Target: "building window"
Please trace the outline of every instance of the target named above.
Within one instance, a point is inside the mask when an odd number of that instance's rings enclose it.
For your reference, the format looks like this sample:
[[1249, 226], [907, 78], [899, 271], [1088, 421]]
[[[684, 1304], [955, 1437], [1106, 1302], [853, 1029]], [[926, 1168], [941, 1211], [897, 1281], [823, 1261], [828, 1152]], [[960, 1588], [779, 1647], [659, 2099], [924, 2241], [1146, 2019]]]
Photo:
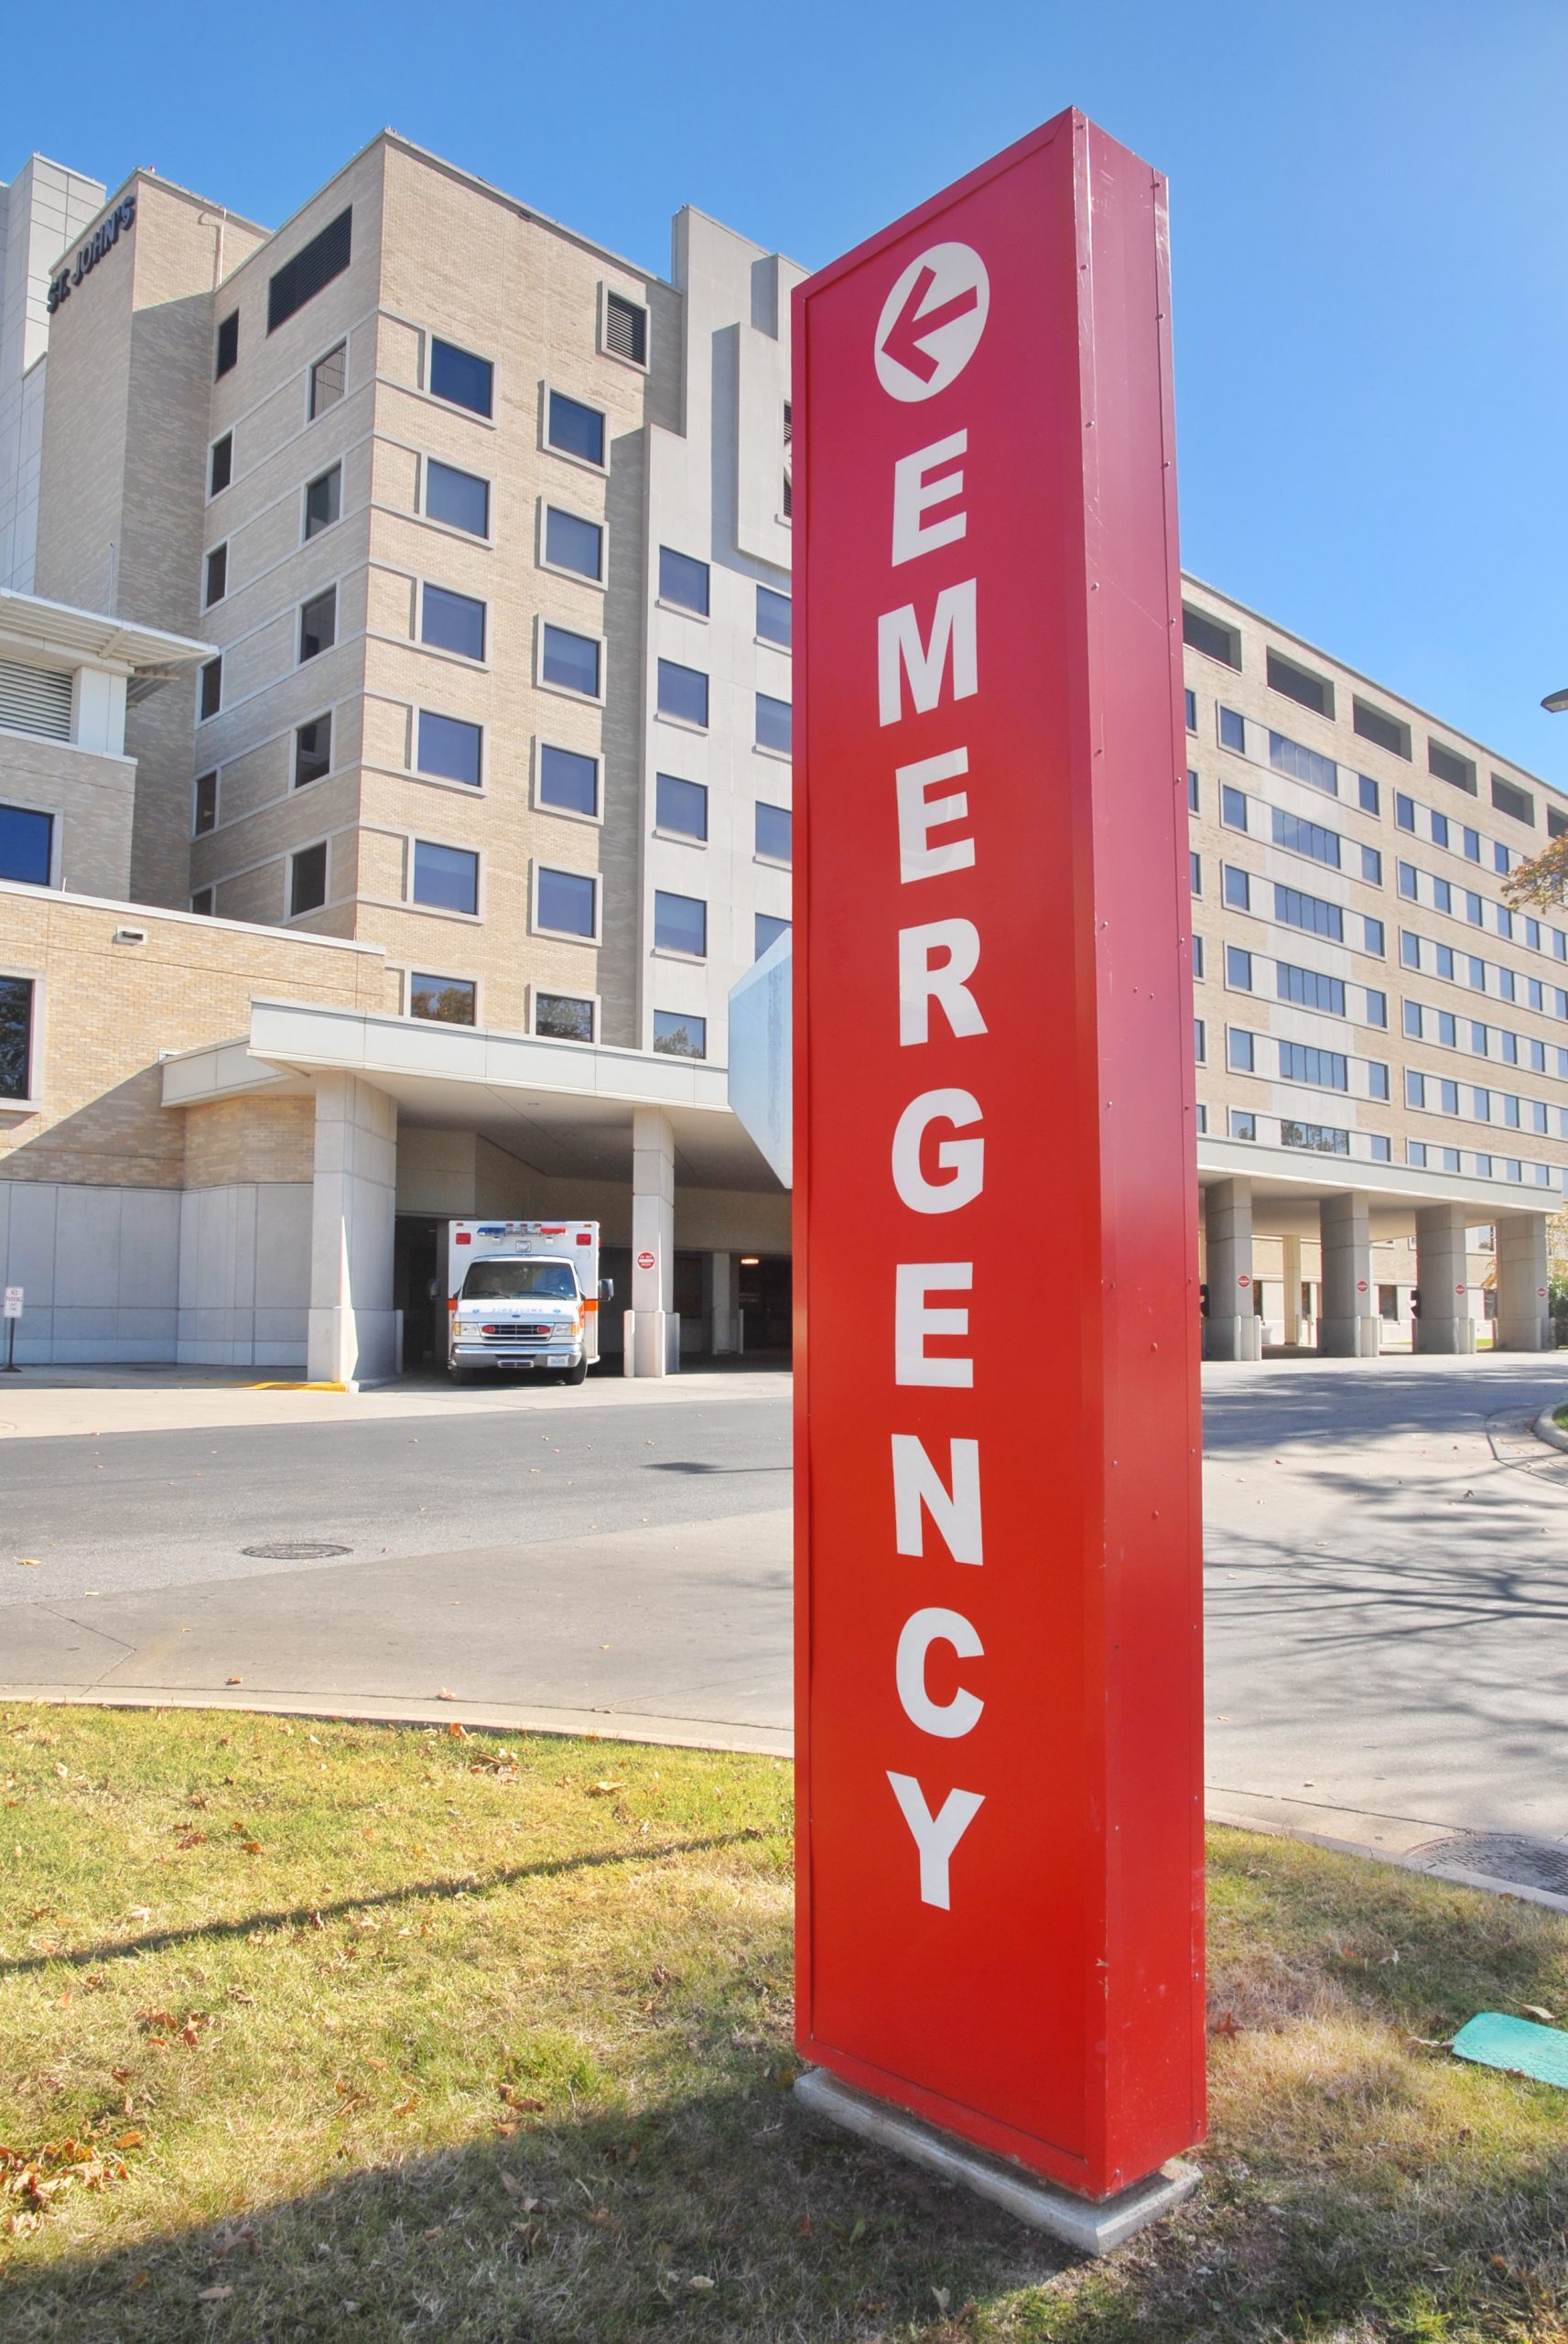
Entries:
[[538, 753], [538, 799], [542, 806], [579, 815], [597, 817], [599, 810], [599, 763], [597, 757], [541, 743]]
[[431, 339], [428, 387], [432, 396], [487, 418], [492, 414], [493, 368], [491, 362], [438, 338]]
[[214, 497], [232, 484], [233, 434], [230, 432], [223, 435], [211, 445], [210, 467], [210, 495]]
[[616, 292], [606, 289], [604, 299], [603, 328], [605, 351], [643, 368], [647, 363], [647, 341], [648, 313], [646, 308]]
[[1239, 633], [1193, 607], [1183, 604], [1183, 638], [1188, 646], [1238, 671], [1242, 666]]
[[414, 845], [412, 900], [425, 906], [475, 916], [478, 908], [479, 856], [475, 852], [416, 839]]
[[1195, 851], [1189, 851], [1189, 884], [1191, 896], [1201, 897], [1203, 891], [1203, 874], [1201, 854]]
[[421, 640], [428, 646], [442, 649], [476, 661], [482, 661], [485, 656], [486, 604], [481, 600], [427, 584], [421, 597]]
[[490, 528], [490, 483], [485, 479], [429, 458], [425, 463], [425, 510], [427, 517], [481, 539], [488, 538]]
[[1491, 777], [1491, 801], [1494, 808], [1519, 822], [1534, 826], [1534, 803], [1530, 794], [1494, 774]]
[[1266, 653], [1266, 678], [1270, 688], [1319, 714], [1331, 719], [1335, 712], [1334, 686], [1325, 678], [1301, 667], [1271, 647]]
[[1229, 1134], [1233, 1139], [1249, 1141], [1256, 1140], [1256, 1119], [1253, 1112], [1230, 1109], [1228, 1119]]
[[1336, 942], [1343, 941], [1344, 917], [1341, 906], [1301, 891], [1276, 884], [1273, 888], [1274, 916], [1277, 922], [1325, 937]]
[[790, 754], [792, 747], [792, 710], [790, 702], [760, 692], [755, 695], [755, 745], [768, 750]]
[[35, 987], [32, 979], [0, 974], [0, 1101], [13, 1103], [31, 1098]]
[[754, 846], [756, 854], [786, 865], [792, 863], [792, 841], [793, 822], [791, 809], [759, 801], [755, 808]]
[[1201, 1064], [1206, 1061], [1206, 1032], [1204, 1021], [1200, 1018], [1194, 1018], [1195, 1058], [1196, 1063]]
[[428, 775], [477, 787], [481, 786], [482, 763], [482, 727], [477, 723], [426, 710], [419, 711], [416, 754], [417, 769]]
[[1196, 815], [1200, 810], [1200, 787], [1198, 772], [1194, 768], [1188, 768], [1186, 773], [1188, 810]]
[[336, 523], [341, 514], [341, 464], [335, 464], [308, 483], [305, 494], [305, 516], [304, 534], [307, 541]]
[[1197, 723], [1195, 693], [1191, 688], [1184, 689], [1184, 708], [1185, 728], [1188, 732], [1196, 732]]
[[1394, 803], [1396, 827], [1411, 834], [1416, 830], [1414, 800], [1406, 794], [1396, 792]]
[[351, 248], [351, 207], [338, 215], [269, 279], [267, 333], [275, 331], [350, 266]]
[[1221, 784], [1221, 825], [1245, 832], [1248, 828], [1247, 800], [1243, 792], [1232, 786]]
[[656, 703], [658, 714], [706, 729], [708, 722], [708, 676], [670, 660], [660, 658], [657, 663]]
[[659, 550], [658, 600], [705, 617], [709, 613], [710, 583], [708, 564], [662, 545]]
[[1281, 1118], [1281, 1143], [1286, 1147], [1346, 1156], [1349, 1154], [1349, 1133], [1340, 1128]]
[[1388, 1021], [1387, 996], [1383, 992], [1368, 989], [1365, 993], [1366, 1020], [1368, 1025], [1386, 1029]]
[[309, 376], [308, 416], [312, 420], [339, 402], [346, 393], [346, 342], [341, 342], [311, 366]]
[[1381, 886], [1382, 883], [1382, 858], [1379, 851], [1362, 844], [1360, 849], [1361, 876], [1367, 884]]
[[706, 1057], [706, 1018], [683, 1013], [654, 1010], [653, 1024], [653, 1047], [655, 1053], [701, 1058]]
[[1227, 987], [1247, 992], [1253, 991], [1252, 955], [1249, 951], [1235, 946], [1227, 946], [1226, 950], [1226, 981]]
[[1233, 1070], [1252, 1073], [1255, 1069], [1255, 1058], [1252, 1034], [1243, 1029], [1227, 1028], [1227, 1063]]
[[549, 448], [601, 469], [605, 461], [605, 418], [603, 414], [561, 393], [552, 391], [547, 395], [546, 416], [546, 442]]
[[1339, 1016], [1345, 1016], [1347, 998], [1342, 979], [1280, 961], [1276, 966], [1276, 989], [1279, 999], [1302, 1006], [1320, 1010]]
[[214, 909], [214, 889], [210, 885], [193, 893], [189, 899], [189, 909], [192, 914], [200, 917], [212, 917]]
[[1195, 935], [1191, 940], [1191, 953], [1194, 980], [1202, 981], [1205, 976], [1205, 942], [1202, 937]]
[[1390, 1069], [1384, 1062], [1368, 1061], [1368, 1097], [1386, 1102], [1390, 1100]]
[[655, 826], [659, 830], [698, 841], [706, 841], [708, 835], [708, 791], [705, 787], [662, 772], [655, 776]]
[[1385, 930], [1382, 921], [1368, 917], [1362, 919], [1364, 949], [1368, 954], [1382, 958], [1385, 950]]
[[226, 593], [228, 546], [226, 542], [210, 550], [206, 558], [204, 590], [204, 603], [208, 608], [222, 600]]
[[206, 721], [219, 712], [222, 700], [222, 656], [202, 664], [200, 675], [199, 711], [200, 721]]
[[1281, 1080], [1345, 1091], [1348, 1091], [1348, 1061], [1344, 1054], [1281, 1039], [1278, 1044], [1280, 1075]]
[[597, 583], [603, 578], [603, 530], [600, 525], [553, 506], [546, 506], [544, 557], [549, 566], [569, 571]]
[[535, 1036], [590, 1044], [594, 1037], [594, 1004], [592, 999], [549, 993], [536, 993], [534, 997], [534, 1032]]
[[756, 591], [756, 633], [760, 638], [788, 650], [793, 646], [793, 602], [790, 597], [759, 584]]
[[475, 982], [422, 972], [409, 973], [408, 1011], [410, 1017], [472, 1027], [476, 1022], [477, 990]]
[[47, 887], [52, 879], [53, 816], [31, 809], [0, 805], [0, 879]]
[[1269, 735], [1271, 765], [1328, 794], [1337, 796], [1337, 770], [1334, 760], [1312, 751], [1303, 744], [1271, 731]]
[[320, 841], [293, 854], [290, 864], [289, 917], [294, 917], [312, 911], [325, 905], [327, 895], [328, 849], [326, 841]]
[[535, 925], [544, 929], [590, 940], [597, 935], [597, 881], [590, 876], [539, 865], [536, 872]]
[[542, 627], [541, 676], [544, 682], [590, 699], [598, 699], [600, 688], [600, 643], [546, 622]]
[[334, 646], [336, 635], [336, 590], [334, 586], [308, 601], [300, 609], [299, 659], [302, 663], [320, 655]]
[[1353, 726], [1356, 733], [1409, 762], [1412, 754], [1409, 726], [1356, 697], [1353, 700]]
[[329, 712], [297, 727], [295, 737], [294, 786], [297, 787], [308, 786], [325, 776], [332, 767], [332, 718]]
[[790, 932], [791, 922], [781, 917], [759, 913], [754, 916], [754, 959], [759, 959], [783, 937]]
[[193, 783], [193, 836], [201, 836], [209, 833], [216, 828], [218, 817], [218, 774], [214, 771], [199, 776]]
[[1386, 1163], [1391, 1162], [1391, 1142], [1389, 1135], [1373, 1134], [1369, 1137], [1369, 1152], [1372, 1160]]
[[707, 904], [702, 900], [664, 891], [654, 892], [654, 945], [658, 949], [697, 958], [707, 957]]
[[1478, 793], [1475, 763], [1429, 737], [1428, 743], [1428, 768], [1433, 775], [1474, 797]]
[[1375, 817], [1380, 814], [1380, 794], [1379, 782], [1368, 776], [1360, 774], [1357, 777], [1358, 801], [1361, 809]]
[[1223, 901], [1229, 906], [1245, 912], [1250, 909], [1249, 874], [1246, 871], [1235, 866], [1224, 865], [1222, 873]]
[[233, 368], [237, 363], [239, 342], [239, 314], [236, 309], [221, 320], [217, 330], [214, 379], [220, 379]]
[[1277, 808], [1271, 809], [1273, 844], [1336, 869], [1340, 868], [1340, 840], [1338, 834]]

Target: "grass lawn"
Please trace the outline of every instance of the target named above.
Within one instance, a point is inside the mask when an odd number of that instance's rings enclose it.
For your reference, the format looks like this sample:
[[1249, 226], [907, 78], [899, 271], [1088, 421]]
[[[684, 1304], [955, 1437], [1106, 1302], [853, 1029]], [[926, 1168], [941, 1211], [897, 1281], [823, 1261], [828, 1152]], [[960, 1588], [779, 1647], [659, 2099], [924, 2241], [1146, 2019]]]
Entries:
[[162, 1715], [19, 1707], [0, 1713], [0, 2333], [8, 2344], [285, 2344], [292, 2338], [521, 2344], [520, 2339], [1017, 2339], [1044, 2344], [1305, 2339], [1350, 2344], [1568, 2339], [1568, 2096], [1459, 2063], [1426, 2046], [1482, 2007], [1568, 2013], [1568, 1921], [1541, 1910], [1285, 1842], [1220, 1830], [1212, 1838], [1213, 2134], [1197, 2199], [1108, 2265], [1088, 2265], [882, 2154], [816, 2132], [791, 2100], [789, 1770], [769, 1759], [180, 1711]]

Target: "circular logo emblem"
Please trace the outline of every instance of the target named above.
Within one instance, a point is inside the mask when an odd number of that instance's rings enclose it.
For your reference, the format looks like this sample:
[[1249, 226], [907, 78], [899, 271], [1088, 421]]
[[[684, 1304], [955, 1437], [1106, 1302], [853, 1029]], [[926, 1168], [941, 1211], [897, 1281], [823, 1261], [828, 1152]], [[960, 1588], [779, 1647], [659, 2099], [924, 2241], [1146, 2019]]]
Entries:
[[651, 1252], [643, 1251], [637, 1255], [637, 1266], [641, 1269], [645, 1271], [654, 1268], [655, 1262], [655, 1255]]
[[1357, 1291], [1363, 1294], [1368, 1291], [1368, 1281], [1363, 1279], [1357, 1282]]
[[1457, 1296], [1464, 1296], [1466, 1290], [1465, 1285], [1461, 1284], [1455, 1286], [1455, 1292]]
[[1250, 1275], [1245, 1272], [1238, 1275], [1238, 1284], [1240, 1288], [1248, 1288], [1251, 1283]]
[[989, 312], [989, 277], [979, 255], [970, 246], [954, 242], [933, 245], [910, 263], [895, 282], [882, 308], [875, 335], [875, 364], [879, 381], [887, 394], [903, 402], [922, 401], [945, 390], [964, 369], [978, 346]]

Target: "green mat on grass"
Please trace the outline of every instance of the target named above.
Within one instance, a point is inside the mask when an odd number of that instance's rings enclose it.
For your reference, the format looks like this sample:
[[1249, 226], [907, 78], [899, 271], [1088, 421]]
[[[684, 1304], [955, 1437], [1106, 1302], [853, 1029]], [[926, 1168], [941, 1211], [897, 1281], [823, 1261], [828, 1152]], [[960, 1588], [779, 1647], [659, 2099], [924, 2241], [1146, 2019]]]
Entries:
[[1481, 2013], [1467, 2022], [1454, 2039], [1451, 2049], [1459, 2056], [1516, 2073], [1568, 2089], [1568, 2031], [1495, 2013]]

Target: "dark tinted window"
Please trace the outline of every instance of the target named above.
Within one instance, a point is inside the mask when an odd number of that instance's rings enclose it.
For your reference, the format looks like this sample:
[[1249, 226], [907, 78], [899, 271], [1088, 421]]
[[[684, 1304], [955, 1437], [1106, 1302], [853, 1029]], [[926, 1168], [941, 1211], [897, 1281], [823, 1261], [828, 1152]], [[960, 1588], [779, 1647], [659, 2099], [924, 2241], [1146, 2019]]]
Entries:
[[473, 982], [413, 971], [409, 980], [409, 1015], [429, 1021], [472, 1026], [476, 1016], [476, 988]]
[[537, 874], [537, 918], [539, 927], [589, 939], [594, 935], [596, 884], [592, 877], [540, 866]]
[[426, 510], [427, 516], [482, 538], [488, 537], [490, 484], [487, 480], [430, 459], [426, 465]]
[[755, 850], [757, 853], [787, 863], [792, 860], [792, 814], [789, 808], [759, 802], [755, 808]]
[[309, 414], [312, 419], [337, 403], [344, 395], [346, 385], [346, 343], [340, 343], [312, 365], [310, 376]]
[[306, 493], [305, 537], [308, 540], [335, 523], [341, 515], [341, 466], [336, 464], [308, 483]]
[[1524, 823], [1533, 825], [1534, 819], [1533, 799], [1530, 794], [1494, 774], [1491, 778], [1491, 802], [1496, 808]]
[[204, 917], [211, 917], [214, 909], [214, 890], [210, 886], [194, 892], [189, 900], [189, 908], [192, 914]]
[[327, 844], [323, 841], [303, 850], [293, 857], [291, 868], [290, 915], [297, 916], [319, 907], [326, 901], [327, 881]]
[[602, 528], [597, 524], [553, 506], [546, 508], [545, 529], [545, 558], [549, 563], [598, 582], [602, 577]]
[[706, 728], [708, 721], [708, 679], [707, 675], [680, 664], [662, 658], [657, 661], [657, 712]]
[[489, 361], [436, 338], [431, 344], [429, 388], [433, 396], [488, 418], [492, 413], [493, 368]]
[[214, 496], [229, 486], [232, 472], [232, 433], [226, 433], [212, 444], [211, 454], [210, 494]]
[[658, 829], [698, 841], [706, 841], [708, 834], [708, 792], [705, 787], [673, 776], [659, 774], [656, 777], [655, 823]]
[[16, 1101], [31, 1096], [31, 1054], [34, 987], [31, 980], [12, 976], [0, 976], [0, 1099]]
[[306, 603], [301, 607], [299, 654], [301, 663], [319, 655], [335, 644], [336, 590], [332, 587]]
[[600, 467], [604, 463], [605, 421], [602, 414], [560, 393], [552, 391], [548, 396], [546, 440], [550, 447]]
[[792, 745], [792, 711], [790, 703], [759, 692], [756, 696], [756, 740], [757, 745], [788, 754]]
[[294, 783], [297, 787], [306, 786], [321, 778], [330, 770], [332, 725], [331, 715], [327, 714], [300, 725], [296, 732]]
[[598, 811], [598, 762], [595, 757], [548, 744], [540, 744], [538, 796], [542, 804], [579, 814], [596, 815]]
[[669, 548], [660, 547], [658, 596], [662, 601], [706, 616], [709, 610], [709, 570], [708, 564]]
[[0, 878], [37, 885], [49, 885], [50, 877], [53, 818], [49, 814], [29, 809], [0, 805]]
[[593, 1038], [593, 1004], [590, 999], [539, 992], [535, 997], [534, 1030], [537, 1036], [590, 1043]]
[[1205, 613], [1184, 605], [1183, 617], [1184, 641], [1191, 647], [1238, 670], [1242, 665], [1238, 635], [1234, 630]]
[[199, 707], [200, 720], [207, 720], [218, 712], [221, 705], [222, 687], [222, 660], [221, 657], [205, 663], [200, 669]]
[[1410, 730], [1404, 723], [1357, 698], [1353, 702], [1353, 728], [1357, 734], [1408, 760], [1411, 754]]
[[475, 723], [422, 709], [418, 718], [417, 763], [420, 771], [476, 787], [481, 778], [482, 727]]
[[756, 914], [754, 927], [754, 958], [760, 959], [780, 938], [789, 933], [791, 923], [786, 919], [775, 916]]
[[654, 945], [663, 949], [703, 958], [707, 950], [707, 906], [704, 901], [665, 891], [654, 892]]
[[703, 1058], [706, 1055], [706, 1018], [683, 1013], [654, 1011], [653, 1047], [656, 1053]]
[[209, 607], [224, 598], [226, 592], [227, 543], [209, 550], [206, 563], [204, 603]]
[[793, 635], [793, 605], [791, 598], [759, 585], [756, 597], [756, 632], [762, 638], [785, 648], [791, 648]]
[[199, 836], [208, 833], [217, 826], [218, 778], [216, 772], [210, 772], [198, 777], [193, 786], [193, 834]]
[[1335, 705], [1333, 688], [1327, 679], [1303, 669], [1270, 648], [1266, 656], [1267, 680], [1271, 688], [1305, 707], [1328, 717], [1333, 717]]
[[220, 378], [233, 368], [237, 362], [239, 341], [239, 316], [237, 310], [232, 312], [219, 323], [216, 344], [215, 378]]
[[477, 911], [478, 855], [474, 852], [416, 840], [414, 853], [413, 897], [416, 902], [472, 915]]
[[485, 605], [481, 601], [427, 584], [422, 596], [422, 640], [432, 646], [446, 649], [475, 660], [482, 660], [485, 653]]
[[572, 1266], [568, 1263], [546, 1260], [510, 1260], [494, 1258], [470, 1263], [464, 1278], [460, 1296], [467, 1300], [508, 1300], [536, 1297], [564, 1300], [577, 1300], [579, 1291]]
[[544, 681], [597, 699], [600, 688], [600, 646], [597, 641], [546, 623], [542, 629], [541, 673]]
[[269, 334], [294, 315], [330, 282], [349, 268], [351, 247], [351, 208], [341, 212], [273, 276], [269, 281], [267, 330]]
[[647, 311], [644, 307], [613, 292], [607, 292], [605, 298], [605, 346], [608, 351], [641, 365], [647, 364]]

